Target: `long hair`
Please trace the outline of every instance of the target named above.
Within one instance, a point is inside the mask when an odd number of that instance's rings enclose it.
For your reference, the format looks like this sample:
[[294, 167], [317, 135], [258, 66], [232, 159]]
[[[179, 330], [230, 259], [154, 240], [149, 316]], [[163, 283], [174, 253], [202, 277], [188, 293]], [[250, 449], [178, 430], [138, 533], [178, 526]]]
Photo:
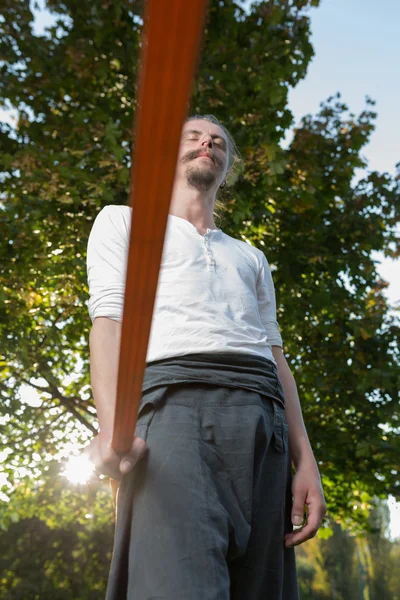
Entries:
[[[244, 164], [243, 159], [232, 136], [225, 126], [214, 116], [210, 114], [201, 115], [199, 114], [188, 116], [185, 122], [196, 120], [206, 120], [220, 127], [226, 135], [228, 143], [228, 169], [226, 179], [226, 186], [229, 188], [233, 187], [244, 168]], [[222, 215], [225, 209], [225, 202], [216, 197], [213, 210], [214, 217], [218, 220], [222, 218]]]

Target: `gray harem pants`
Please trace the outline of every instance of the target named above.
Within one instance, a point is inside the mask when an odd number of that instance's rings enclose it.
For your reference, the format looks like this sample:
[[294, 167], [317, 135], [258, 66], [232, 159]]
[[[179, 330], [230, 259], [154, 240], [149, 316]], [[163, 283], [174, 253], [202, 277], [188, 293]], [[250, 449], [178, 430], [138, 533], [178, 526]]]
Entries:
[[116, 532], [106, 600], [299, 600], [294, 550], [284, 548], [284, 533], [291, 531], [291, 464], [288, 451], [287, 425], [284, 412], [284, 395], [275, 364], [267, 359], [245, 354], [211, 353], [185, 356], [150, 363], [146, 369], [136, 434], [146, 440], [149, 450], [130, 474], [123, 478], [118, 495]]

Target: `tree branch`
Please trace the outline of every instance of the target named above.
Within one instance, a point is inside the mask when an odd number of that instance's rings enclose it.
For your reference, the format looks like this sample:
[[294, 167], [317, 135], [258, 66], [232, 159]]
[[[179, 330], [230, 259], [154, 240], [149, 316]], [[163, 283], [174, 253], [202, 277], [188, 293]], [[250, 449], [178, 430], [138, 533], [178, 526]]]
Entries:
[[[20, 380], [25, 383], [42, 392], [50, 394], [54, 397], [58, 399], [60, 403], [64, 406], [88, 429], [95, 435], [97, 434], [96, 428], [91, 425], [84, 416], [80, 414], [74, 405], [75, 398], [70, 399], [62, 394], [59, 390], [56, 384], [49, 382], [47, 387], [43, 387], [33, 383], [20, 376]], [[87, 414], [91, 414], [85, 409], [84, 409]], [[43, 377], [44, 380], [49, 378]]]

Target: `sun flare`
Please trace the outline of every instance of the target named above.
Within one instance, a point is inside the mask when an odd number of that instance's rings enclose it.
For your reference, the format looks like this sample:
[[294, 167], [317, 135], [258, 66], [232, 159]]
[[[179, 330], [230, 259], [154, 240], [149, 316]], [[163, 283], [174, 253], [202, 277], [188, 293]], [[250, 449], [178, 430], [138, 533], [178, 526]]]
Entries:
[[72, 483], [75, 484], [84, 484], [88, 482], [92, 476], [94, 471], [94, 465], [90, 461], [87, 455], [83, 454], [71, 456], [65, 466], [64, 470], [62, 471], [62, 475]]

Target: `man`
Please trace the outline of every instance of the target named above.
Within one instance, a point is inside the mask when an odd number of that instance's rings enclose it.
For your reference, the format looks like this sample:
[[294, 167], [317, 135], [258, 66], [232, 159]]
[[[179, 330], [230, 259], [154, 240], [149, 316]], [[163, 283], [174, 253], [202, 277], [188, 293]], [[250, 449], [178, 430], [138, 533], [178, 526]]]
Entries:
[[[276, 318], [275, 291], [267, 259], [259, 249], [224, 234], [213, 222], [217, 191], [231, 177], [238, 157], [234, 142], [228, 131], [211, 115], [188, 118], [183, 128], [153, 318], [136, 435], [131, 452], [121, 458], [110, 447], [114, 413], [131, 209], [125, 206], [107, 206], [98, 214], [89, 237], [87, 259], [90, 298], [89, 311], [93, 324], [90, 335], [91, 381], [101, 430], [88, 449], [99, 472], [121, 480], [113, 556], [106, 600], [267, 600], [297, 600], [298, 594], [293, 547], [316, 535], [326, 510], [319, 473], [304, 425], [295, 381], [282, 351], [282, 340]], [[292, 482], [291, 461], [297, 471]], [[293, 532], [293, 526], [304, 525]]]

